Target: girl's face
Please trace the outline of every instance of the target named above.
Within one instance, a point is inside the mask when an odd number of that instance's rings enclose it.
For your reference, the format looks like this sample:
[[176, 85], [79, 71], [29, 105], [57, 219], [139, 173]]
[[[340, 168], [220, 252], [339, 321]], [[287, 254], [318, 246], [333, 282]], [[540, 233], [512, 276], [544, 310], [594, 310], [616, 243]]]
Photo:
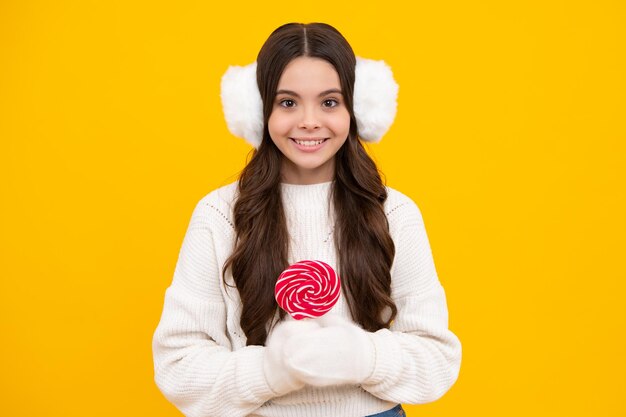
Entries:
[[350, 116], [344, 102], [338, 74], [332, 65], [323, 59], [307, 57], [298, 57], [291, 61], [284, 70], [279, 81], [272, 112], [268, 121], [268, 130], [273, 141], [283, 154], [282, 181], [295, 184], [311, 184], [330, 181], [334, 178], [335, 155], [348, 137], [350, 125]]

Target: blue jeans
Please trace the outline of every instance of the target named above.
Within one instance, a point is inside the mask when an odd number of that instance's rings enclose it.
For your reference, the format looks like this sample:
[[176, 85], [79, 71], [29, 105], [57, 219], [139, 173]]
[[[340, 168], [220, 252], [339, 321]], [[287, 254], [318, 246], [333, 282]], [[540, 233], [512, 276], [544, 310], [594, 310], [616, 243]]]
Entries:
[[398, 405], [391, 409], [383, 412], [372, 415], [365, 417], [406, 417], [405, 411], [403, 409], [400, 403]]

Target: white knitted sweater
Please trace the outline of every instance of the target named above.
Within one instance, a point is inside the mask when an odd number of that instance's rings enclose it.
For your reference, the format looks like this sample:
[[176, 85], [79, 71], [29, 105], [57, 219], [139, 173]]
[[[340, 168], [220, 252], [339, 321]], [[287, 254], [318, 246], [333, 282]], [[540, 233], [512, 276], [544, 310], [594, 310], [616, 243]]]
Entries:
[[[392, 296], [398, 308], [398, 314], [391, 327], [372, 333], [376, 350], [375, 371], [363, 384], [320, 388], [311, 386], [277, 397], [268, 384], [263, 371], [264, 346], [246, 346], [246, 339], [239, 324], [241, 304], [237, 291], [224, 285], [221, 270], [234, 245], [235, 234], [232, 213], [237, 193], [237, 183], [233, 182], [210, 193], [200, 200], [193, 212], [181, 249], [171, 285], [166, 290], [163, 312], [153, 338], [153, 349], [156, 384], [168, 400], [186, 415], [197, 417], [281, 416], [300, 417], [361, 417], [387, 410], [399, 403], [417, 404], [437, 400], [452, 386], [458, 377], [461, 359], [461, 343], [448, 328], [448, 316], [445, 293], [438, 279], [421, 213], [415, 203], [407, 196], [389, 187], [385, 208], [396, 253], [391, 271]], [[333, 214], [329, 200], [332, 181], [310, 185], [280, 184], [290, 237], [289, 264], [306, 259], [321, 260], [336, 268], [337, 260], [333, 240]], [[330, 312], [350, 317], [343, 295]], [[225, 279], [232, 284], [230, 272]]]

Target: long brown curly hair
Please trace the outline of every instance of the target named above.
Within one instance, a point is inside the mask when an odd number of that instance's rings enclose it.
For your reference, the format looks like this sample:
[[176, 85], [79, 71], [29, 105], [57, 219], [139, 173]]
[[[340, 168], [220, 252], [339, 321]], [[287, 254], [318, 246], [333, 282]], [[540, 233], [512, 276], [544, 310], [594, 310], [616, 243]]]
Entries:
[[388, 326], [396, 315], [397, 309], [391, 297], [391, 280], [390, 271], [395, 252], [383, 206], [388, 194], [375, 163], [366, 152], [358, 136], [353, 104], [356, 59], [352, 49], [344, 37], [332, 26], [321, 23], [290, 23], [277, 28], [264, 43], [257, 57], [257, 82], [263, 103], [264, 131], [262, 141], [241, 173], [238, 185], [239, 195], [234, 207], [234, 223], [237, 237], [233, 253], [224, 264], [223, 275], [230, 268], [243, 305], [240, 324], [247, 337], [247, 345], [261, 345], [265, 343], [272, 320], [278, 313], [281, 320], [285, 313], [279, 309], [274, 298], [274, 287], [279, 274], [288, 267], [288, 232], [281, 197], [281, 167], [283, 155], [273, 142], [268, 132], [268, 121], [271, 114], [279, 80], [286, 65], [295, 58], [302, 56], [321, 58], [333, 65], [339, 76], [343, 98], [350, 115], [349, 137], [335, 155], [335, 176], [331, 193], [336, 215], [334, 238], [343, 290], [353, 319], [366, 330], [375, 331]]

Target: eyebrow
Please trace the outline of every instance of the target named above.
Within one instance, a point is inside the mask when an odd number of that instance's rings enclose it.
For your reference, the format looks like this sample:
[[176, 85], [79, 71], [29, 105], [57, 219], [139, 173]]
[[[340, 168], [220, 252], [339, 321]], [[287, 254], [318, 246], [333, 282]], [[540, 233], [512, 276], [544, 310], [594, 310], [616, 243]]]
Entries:
[[[326, 95], [334, 93], [342, 94], [341, 90], [336, 88], [332, 88], [334, 89], [329, 89], [322, 92], [317, 96], [319, 97], [326, 96]], [[293, 91], [289, 90], [281, 89], [276, 92], [276, 95], [283, 94], [285, 94], [300, 98], [299, 94]]]

